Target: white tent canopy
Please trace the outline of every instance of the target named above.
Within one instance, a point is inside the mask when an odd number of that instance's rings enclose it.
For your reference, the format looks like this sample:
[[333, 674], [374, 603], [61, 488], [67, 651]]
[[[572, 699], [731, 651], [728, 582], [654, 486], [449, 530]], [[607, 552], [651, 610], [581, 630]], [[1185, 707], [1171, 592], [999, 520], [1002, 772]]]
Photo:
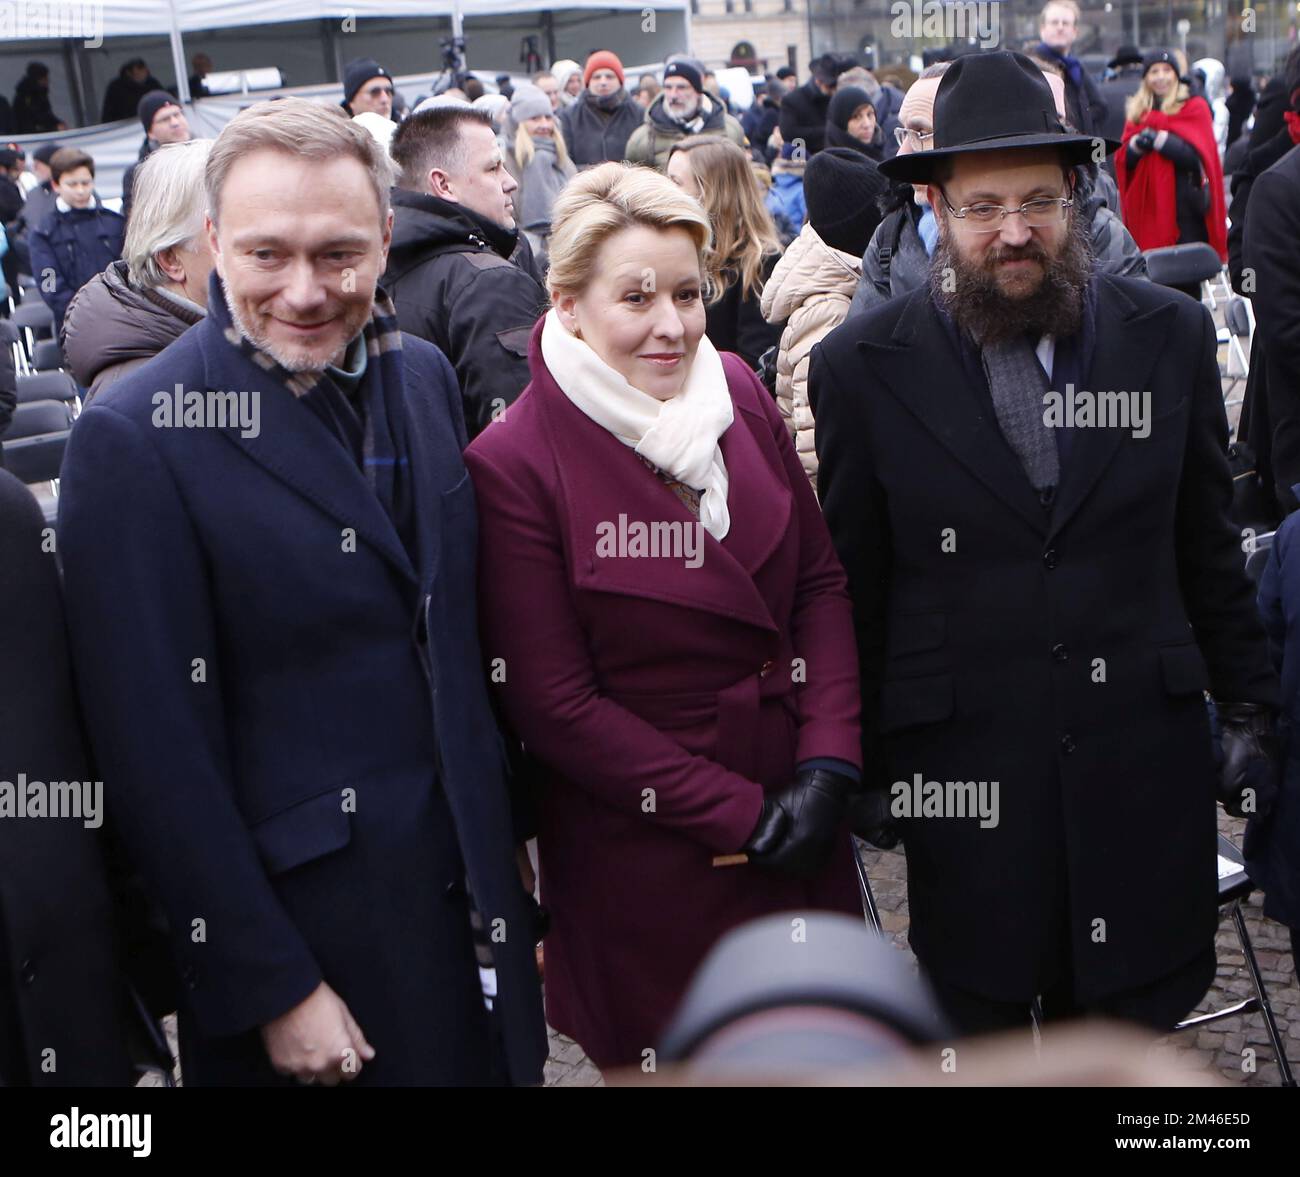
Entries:
[[[623, 9], [639, 10], [645, 7], [644, 0], [564, 0], [559, 6], [552, 0], [462, 0], [457, 4], [432, 4], [425, 0], [103, 0], [102, 4], [88, 0], [84, 3], [52, 3], [47, 7], [63, 12], [83, 7], [82, 26], [87, 31], [102, 10], [102, 35], [106, 37], [130, 35], [155, 35], [174, 27], [182, 33], [219, 28], [229, 28], [304, 20], [448, 15], [454, 12], [465, 17], [548, 11], [558, 8]], [[655, 9], [676, 11], [686, 9], [686, 0], [656, 0]]]

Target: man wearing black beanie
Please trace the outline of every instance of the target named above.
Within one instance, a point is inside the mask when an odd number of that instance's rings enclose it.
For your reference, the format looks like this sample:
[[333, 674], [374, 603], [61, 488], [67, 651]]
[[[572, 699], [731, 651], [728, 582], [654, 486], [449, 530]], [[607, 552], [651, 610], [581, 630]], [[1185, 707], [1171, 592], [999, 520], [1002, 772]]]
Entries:
[[344, 97], [341, 104], [351, 117], [368, 112], [378, 113], [385, 118], [392, 118], [394, 101], [394, 85], [391, 74], [374, 59], [354, 59], [345, 66], [343, 79]]
[[146, 135], [136, 159], [127, 169], [122, 179], [122, 216], [129, 219], [136, 166], [158, 147], [166, 144], [187, 142], [193, 137], [184, 112], [177, 100], [169, 93], [160, 89], [151, 91], [142, 98], [137, 107], [137, 114]]

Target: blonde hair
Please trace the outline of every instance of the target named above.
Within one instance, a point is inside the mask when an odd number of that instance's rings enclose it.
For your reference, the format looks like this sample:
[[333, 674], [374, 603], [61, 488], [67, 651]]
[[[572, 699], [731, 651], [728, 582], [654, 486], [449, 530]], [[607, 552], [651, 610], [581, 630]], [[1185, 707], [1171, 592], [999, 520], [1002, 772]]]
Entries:
[[1158, 110], [1164, 114], [1176, 115], [1190, 98], [1190, 92], [1186, 84], [1180, 80], [1161, 106], [1156, 95], [1147, 82], [1148, 71], [1143, 76], [1137, 89], [1126, 102], [1125, 109], [1126, 122], [1139, 124], [1151, 110]]
[[701, 207], [662, 174], [650, 169], [609, 161], [577, 175], [558, 196], [553, 207], [547, 285], [553, 300], [562, 293], [578, 293], [592, 278], [597, 253], [607, 239], [624, 229], [640, 226], [664, 232], [680, 228], [691, 236], [703, 268], [711, 233], [709, 221]]
[[[521, 173], [532, 161], [536, 152], [533, 137], [524, 124], [520, 122], [517, 126], [513, 151], [514, 158]], [[556, 158], [562, 169], [566, 168], [570, 159], [564, 137], [556, 120], [552, 115], [555, 126], [553, 137], [556, 147]]]
[[365, 167], [377, 199], [381, 226], [386, 220], [390, 205], [389, 191], [394, 181], [394, 168], [391, 158], [378, 142], [337, 105], [325, 105], [296, 96], [270, 101], [260, 101], [239, 112], [220, 133], [211, 150], [206, 167], [205, 181], [208, 214], [217, 223], [222, 186], [235, 162], [248, 153], [263, 150], [324, 162], [343, 155], [355, 159]]
[[743, 292], [761, 293], [765, 258], [782, 251], [772, 216], [765, 206], [762, 190], [744, 151], [728, 138], [715, 135], [689, 136], [675, 144], [668, 156], [687, 151], [691, 158], [691, 170], [714, 232], [714, 246], [706, 260], [707, 275], [712, 288], [710, 301], [717, 302], [733, 283], [739, 283]]

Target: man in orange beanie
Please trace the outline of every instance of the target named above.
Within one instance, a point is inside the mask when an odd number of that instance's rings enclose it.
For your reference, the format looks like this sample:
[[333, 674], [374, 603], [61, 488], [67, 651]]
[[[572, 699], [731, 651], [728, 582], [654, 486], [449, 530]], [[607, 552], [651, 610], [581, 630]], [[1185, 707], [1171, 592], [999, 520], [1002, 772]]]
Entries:
[[644, 120], [644, 112], [624, 88], [624, 68], [618, 56], [609, 50], [598, 50], [590, 55], [583, 70], [584, 90], [572, 104], [564, 109], [560, 121], [567, 148], [576, 165], [582, 169], [610, 160], [623, 161], [628, 138]]

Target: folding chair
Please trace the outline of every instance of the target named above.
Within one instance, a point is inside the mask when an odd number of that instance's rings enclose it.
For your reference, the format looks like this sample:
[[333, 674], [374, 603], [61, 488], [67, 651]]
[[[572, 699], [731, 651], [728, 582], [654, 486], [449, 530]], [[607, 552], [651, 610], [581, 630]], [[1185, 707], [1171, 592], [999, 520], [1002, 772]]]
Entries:
[[54, 400], [66, 402], [74, 406], [74, 417], [80, 410], [80, 390], [70, 375], [64, 371], [56, 369], [52, 371], [38, 372], [19, 375], [17, 379], [17, 399], [20, 404], [38, 400]]
[[71, 407], [65, 402], [47, 399], [25, 402], [17, 405], [8, 429], [3, 433], [3, 440], [8, 441], [70, 429], [74, 419]]
[[1158, 284], [1173, 287], [1201, 286], [1203, 301], [1208, 297], [1211, 306], [1215, 305], [1214, 296], [1207, 284], [1222, 273], [1222, 263], [1213, 247], [1203, 242], [1191, 242], [1144, 251], [1149, 279]]
[[1248, 576], [1254, 584], [1259, 584], [1276, 532], [1268, 532], [1254, 537], [1247, 552], [1245, 569]]
[[61, 370], [64, 366], [64, 358], [60, 347], [57, 341], [53, 339], [43, 339], [36, 342], [32, 352], [31, 364], [36, 371], [40, 372]]
[[878, 909], [861, 854], [861, 846], [856, 837], [850, 833], [850, 839], [853, 850], [853, 854], [864, 911], [864, 917], [868, 925], [878, 935], [884, 935]]
[[[1249, 377], [1250, 363], [1249, 357], [1254, 324], [1253, 312], [1249, 299], [1234, 297], [1225, 304], [1224, 313], [1225, 328], [1219, 341], [1228, 345], [1227, 376], [1232, 380], [1232, 396], [1225, 398], [1225, 408], [1241, 403], [1244, 399], [1244, 386]], [[1242, 390], [1241, 395], [1236, 395], [1239, 386]]]
[[28, 356], [32, 356], [36, 338], [54, 338], [54, 318], [53, 313], [46, 304], [37, 297], [30, 296], [15, 309], [10, 320], [19, 331], [25, 342]]
[[58, 479], [64, 452], [70, 431], [65, 429], [57, 432], [45, 433], [11, 440], [7, 438], [1, 443], [5, 467], [24, 484], [53, 483]]
[[1261, 1013], [1280, 1073], [1281, 1085], [1288, 1088], [1296, 1086], [1241, 909], [1241, 904], [1250, 894], [1254, 885], [1247, 872], [1242, 855], [1231, 841], [1221, 834], [1218, 838], [1218, 897], [1220, 910], [1228, 908], [1256, 994], [1225, 1008], [1179, 1022], [1176, 1030], [1198, 1027], [1224, 1018], [1257, 1011]]

